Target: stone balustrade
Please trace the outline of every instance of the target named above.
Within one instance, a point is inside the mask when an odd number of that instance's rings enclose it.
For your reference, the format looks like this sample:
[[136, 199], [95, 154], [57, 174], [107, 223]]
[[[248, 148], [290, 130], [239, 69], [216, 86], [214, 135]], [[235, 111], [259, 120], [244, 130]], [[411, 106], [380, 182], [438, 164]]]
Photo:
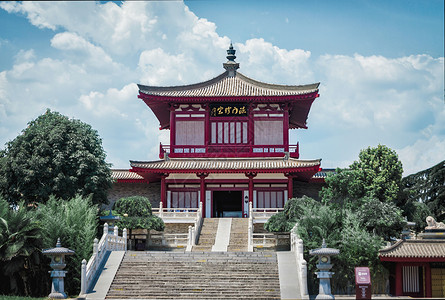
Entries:
[[187, 233], [178, 233], [164, 234], [166, 233], [151, 234], [149, 245], [175, 246], [174, 247], [182, 246], [186, 247], [186, 251], [191, 251], [192, 247], [197, 244], [203, 221], [202, 214], [202, 202], [199, 202], [199, 208], [164, 208], [162, 202], [160, 202], [159, 208], [153, 208], [153, 214], [161, 218], [166, 223], [191, 223], [195, 225], [189, 227]]
[[299, 283], [300, 285], [301, 299], [309, 299], [308, 291], [307, 278], [307, 263], [304, 258], [303, 254], [304, 249], [303, 240], [298, 237], [297, 230], [298, 223], [292, 229], [290, 233], [290, 243], [291, 251], [295, 253], [296, 265], [300, 282]]
[[107, 223], [105, 223], [104, 226], [103, 234], [100, 240], [95, 239], [93, 245], [93, 253], [91, 257], [88, 262], [84, 259], [82, 262], [81, 271], [81, 290], [80, 294], [83, 295], [87, 293], [95, 279], [101, 266], [104, 259], [108, 251], [127, 251], [127, 229], [123, 229], [123, 235], [121, 236], [118, 235], [118, 227], [114, 226], [113, 234], [109, 232], [109, 227]]

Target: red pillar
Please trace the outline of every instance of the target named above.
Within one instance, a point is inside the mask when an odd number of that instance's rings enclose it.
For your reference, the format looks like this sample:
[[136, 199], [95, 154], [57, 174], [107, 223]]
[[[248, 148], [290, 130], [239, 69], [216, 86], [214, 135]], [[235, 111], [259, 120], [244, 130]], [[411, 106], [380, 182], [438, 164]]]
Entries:
[[[245, 176], [249, 178], [249, 203], [253, 203], [253, 178], [256, 177], [257, 173], [253, 172], [247, 172], [246, 171]], [[244, 198], [243, 201], [243, 211], [245, 211], [244, 205], [247, 205], [244, 202]]]
[[288, 178], [288, 199], [294, 198], [293, 197], [293, 176], [290, 174], [285, 174]]
[[402, 269], [402, 263], [397, 262], [396, 264], [395, 281], [395, 296], [402, 296], [403, 292], [402, 287], [403, 274]]
[[251, 153], [253, 152], [254, 140], [254, 127], [253, 114], [253, 110], [256, 106], [256, 105], [251, 103], [249, 106], [248, 127], [248, 144], [250, 148], [249, 152]]
[[205, 132], [205, 143], [206, 153], [208, 153], [208, 150], [211, 139], [211, 133], [210, 116], [210, 112], [209, 105], [207, 104], [202, 104], [202, 107], [205, 108], [205, 126], [204, 130]]
[[253, 202], [253, 176], [249, 176], [249, 202]]
[[283, 126], [283, 130], [284, 138], [283, 136], [284, 147], [286, 152], [289, 152], [289, 112], [288, 105], [287, 103], [282, 107], [284, 111]]
[[200, 179], [200, 200], [202, 203], [202, 217], [205, 218], [206, 205], [205, 196], [205, 179], [208, 175], [208, 173], [198, 173], [196, 174]]
[[429, 263], [425, 263], [424, 265], [425, 271], [425, 280], [426, 298], [431, 298], [432, 296], [432, 288], [431, 271], [430, 265]]
[[174, 151], [173, 146], [176, 145], [176, 138], [175, 140], [176, 132], [176, 128], [175, 112], [175, 108], [180, 107], [176, 105], [171, 105], [170, 108], [170, 153], [174, 153]]
[[166, 198], [166, 185], [165, 178], [169, 175], [167, 174], [162, 174], [161, 177], [161, 201], [163, 205], [163, 208], [165, 208], [167, 207]]

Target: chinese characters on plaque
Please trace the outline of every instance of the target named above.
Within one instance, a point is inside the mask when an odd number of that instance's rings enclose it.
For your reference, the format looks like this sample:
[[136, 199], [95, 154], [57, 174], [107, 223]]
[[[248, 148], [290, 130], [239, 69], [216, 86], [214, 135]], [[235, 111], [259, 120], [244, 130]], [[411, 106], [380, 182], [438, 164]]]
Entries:
[[245, 104], [210, 104], [210, 116], [213, 117], [225, 117], [248, 116], [247, 105]]

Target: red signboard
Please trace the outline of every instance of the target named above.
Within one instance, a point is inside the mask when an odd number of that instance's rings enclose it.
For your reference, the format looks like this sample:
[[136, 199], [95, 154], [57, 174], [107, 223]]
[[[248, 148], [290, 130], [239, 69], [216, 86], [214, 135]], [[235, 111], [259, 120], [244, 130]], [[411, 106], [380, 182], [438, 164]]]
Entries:
[[356, 267], [355, 270], [355, 276], [356, 284], [371, 284], [371, 280], [370, 271], [368, 267]]
[[356, 299], [371, 299], [372, 295], [371, 288], [371, 280], [370, 271], [368, 267], [356, 267], [355, 270], [356, 293]]

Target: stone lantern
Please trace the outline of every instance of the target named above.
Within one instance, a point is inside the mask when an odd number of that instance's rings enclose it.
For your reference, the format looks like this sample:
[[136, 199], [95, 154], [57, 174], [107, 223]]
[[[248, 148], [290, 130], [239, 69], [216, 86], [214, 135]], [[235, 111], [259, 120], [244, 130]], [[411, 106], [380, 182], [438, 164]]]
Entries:
[[340, 251], [338, 249], [328, 248], [327, 249], [325, 239], [323, 239], [322, 247], [314, 250], [310, 250], [309, 253], [311, 255], [318, 255], [318, 263], [316, 266], [320, 271], [315, 273], [320, 280], [319, 285], [319, 293], [315, 299], [335, 299], [331, 292], [330, 279], [334, 273], [329, 271], [332, 267], [331, 260], [331, 256], [338, 255]]
[[[110, 225], [111, 228], [115, 228], [114, 227], [114, 224], [115, 222], [120, 220], [120, 217], [112, 214], [112, 210], [110, 208], [109, 214], [106, 216], [102, 216], [101, 215], [100, 220]], [[107, 234], [109, 233], [107, 232], [106, 232]]]
[[63, 271], [66, 265], [65, 260], [65, 255], [70, 255], [74, 254], [74, 251], [67, 248], [61, 246], [60, 239], [59, 237], [55, 248], [46, 249], [42, 250], [43, 254], [50, 256], [51, 260], [50, 266], [54, 269], [50, 272], [52, 279], [52, 285], [51, 292], [48, 296], [49, 298], [58, 299], [63, 299], [67, 298], [67, 297], [64, 291], [64, 278], [67, 271]]

